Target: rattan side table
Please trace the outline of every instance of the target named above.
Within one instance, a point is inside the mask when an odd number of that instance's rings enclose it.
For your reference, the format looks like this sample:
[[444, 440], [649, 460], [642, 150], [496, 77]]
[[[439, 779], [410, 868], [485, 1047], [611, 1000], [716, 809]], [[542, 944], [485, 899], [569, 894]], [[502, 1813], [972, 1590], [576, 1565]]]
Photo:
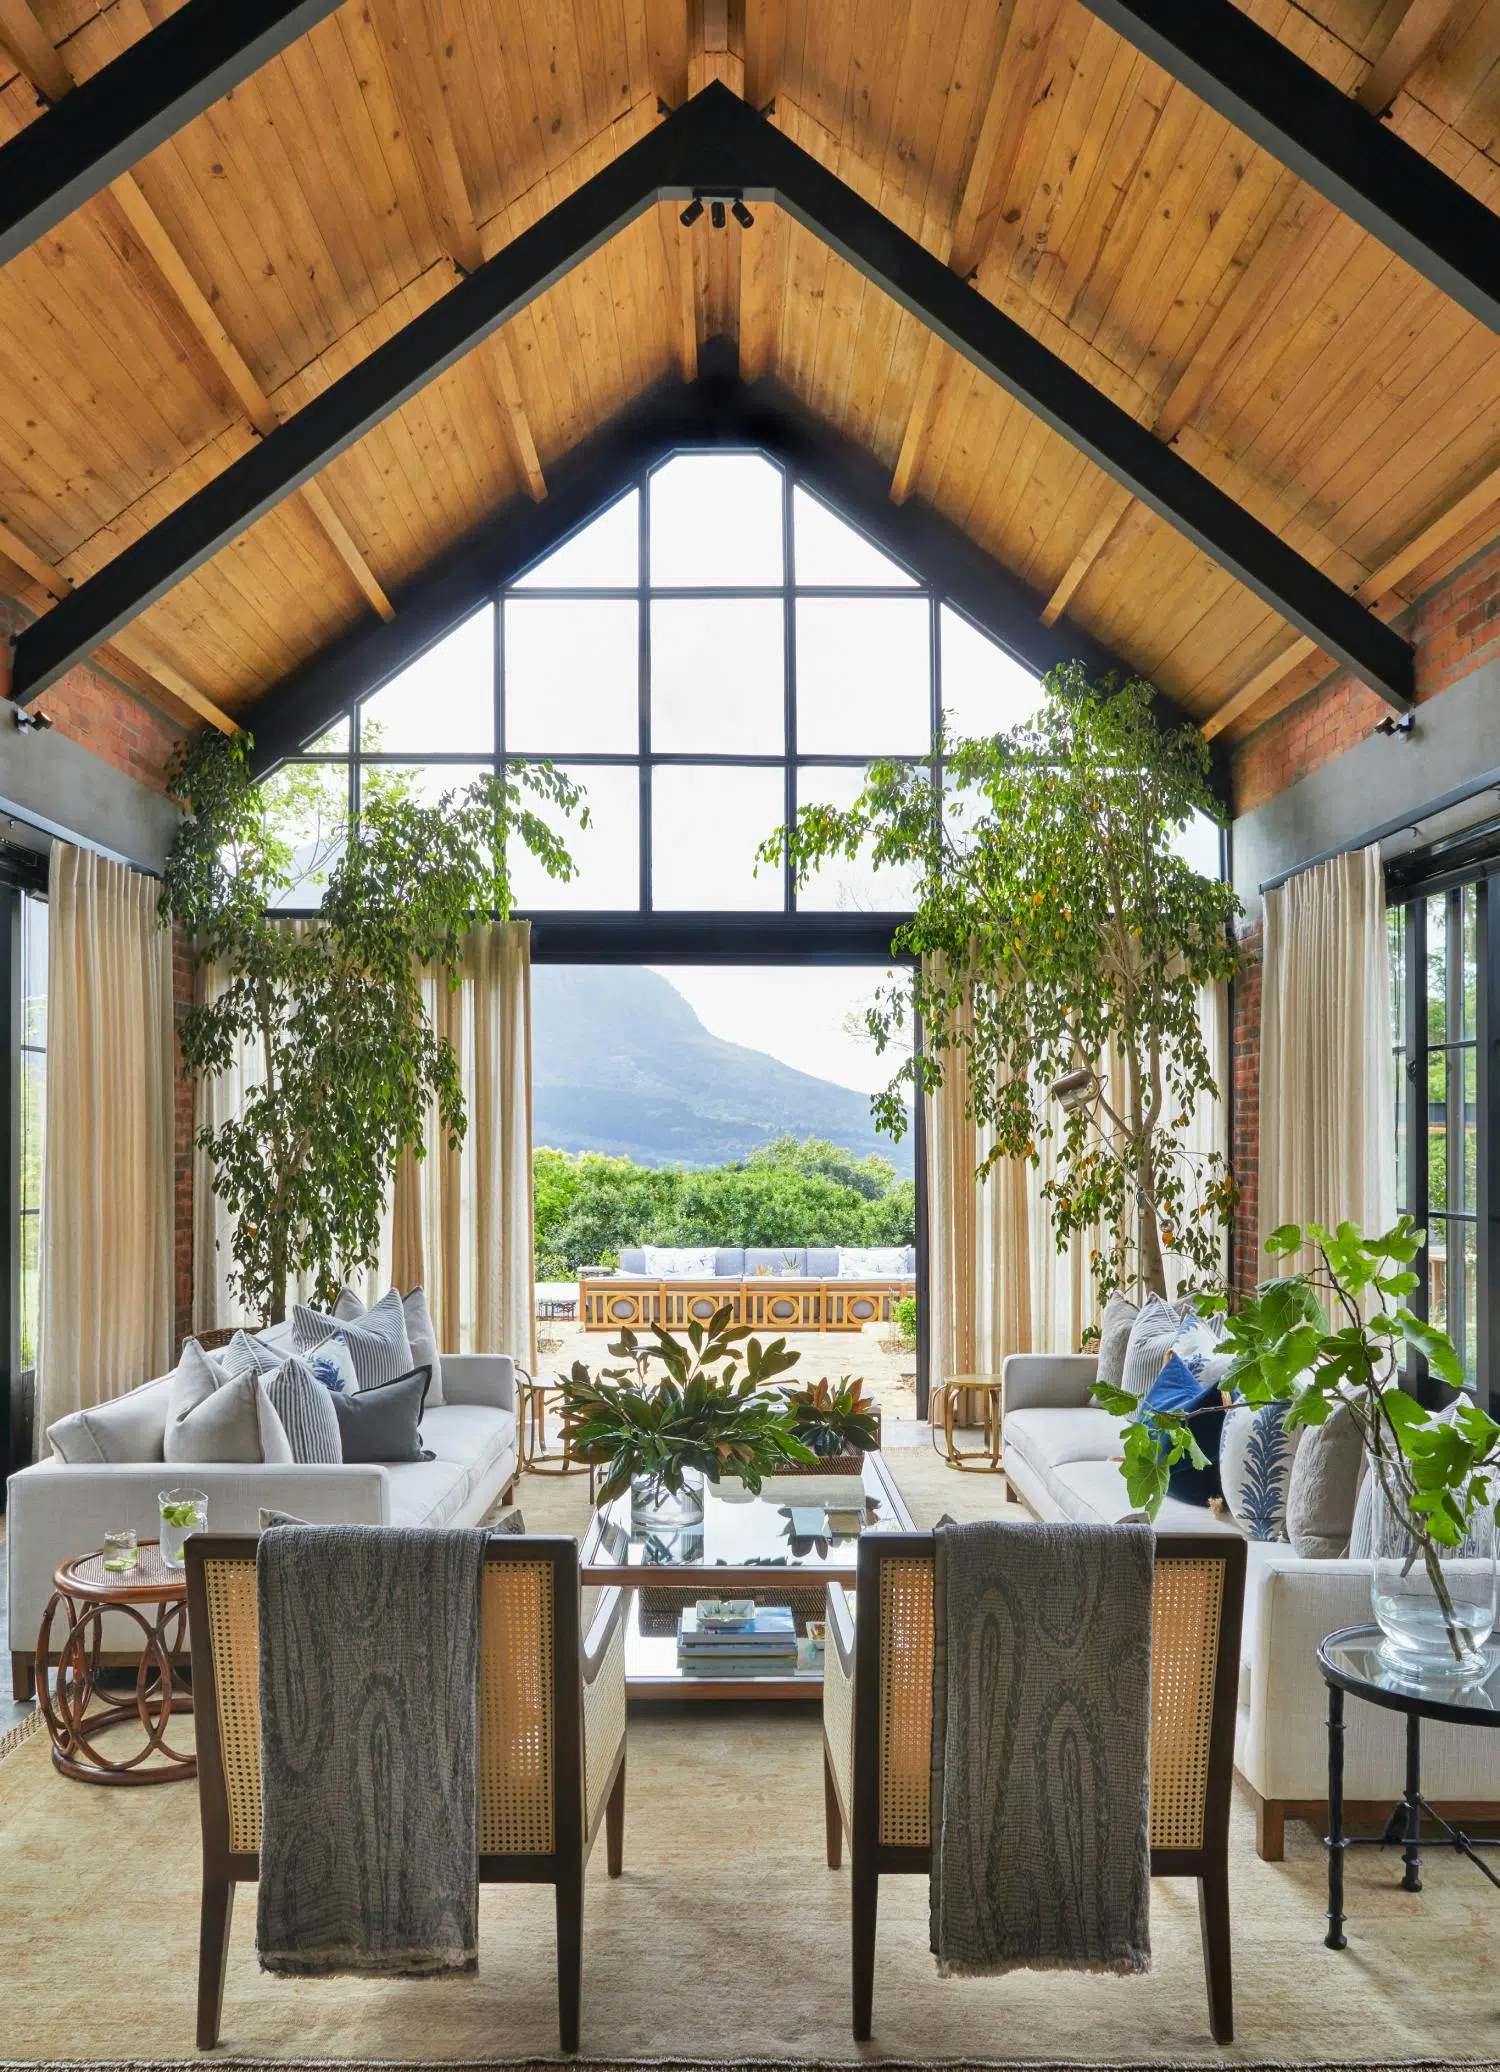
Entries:
[[[176, 1676], [171, 1657], [184, 1651], [187, 1628], [186, 1572], [164, 1564], [157, 1540], [141, 1541], [137, 1569], [120, 1574], [106, 1573], [98, 1550], [71, 1558], [59, 1567], [38, 1634], [35, 1674], [38, 1703], [51, 1739], [53, 1765], [66, 1776], [95, 1784], [156, 1784], [193, 1778], [197, 1773], [196, 1754], [173, 1747], [166, 1738], [174, 1714], [192, 1712], [191, 1692]], [[132, 1619], [142, 1635], [142, 1653], [133, 1688], [123, 1697], [97, 1685], [106, 1612]], [[144, 1738], [141, 1746], [121, 1761], [105, 1754], [97, 1744], [101, 1733], [133, 1725]], [[58, 1620], [64, 1622], [60, 1647], [52, 1646]], [[146, 1767], [153, 1754], [163, 1759]]]
[[[936, 1421], [932, 1428], [933, 1445], [949, 1466], [965, 1471], [1001, 1474], [1002, 1402], [1002, 1383], [998, 1376], [976, 1375], [952, 1376], [939, 1385], [937, 1408], [941, 1415], [942, 1443], [939, 1447]], [[955, 1421], [961, 1397], [966, 1391], [981, 1398], [982, 1442], [978, 1448], [964, 1449], [958, 1446], [955, 1436]]]
[[519, 1414], [519, 1449], [521, 1466], [529, 1473], [564, 1475], [585, 1471], [588, 1464], [574, 1459], [569, 1428], [563, 1424], [560, 1448], [549, 1447], [546, 1430], [547, 1413], [553, 1399], [562, 1400], [563, 1382], [540, 1380], [518, 1369], [516, 1379]]

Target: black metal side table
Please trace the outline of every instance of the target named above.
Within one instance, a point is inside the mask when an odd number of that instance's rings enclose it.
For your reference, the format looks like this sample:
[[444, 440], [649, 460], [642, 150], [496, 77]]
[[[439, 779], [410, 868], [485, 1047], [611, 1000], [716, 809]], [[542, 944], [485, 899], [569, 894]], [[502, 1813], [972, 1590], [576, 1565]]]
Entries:
[[[1423, 1815], [1441, 1832], [1430, 1838], [1469, 1858], [1496, 1887], [1500, 1879], [1478, 1853], [1500, 1843], [1470, 1837], [1439, 1816], [1421, 1794], [1421, 1722], [1427, 1720], [1478, 1728], [1500, 1728], [1500, 1643], [1493, 1642], [1485, 1649], [1489, 1670], [1471, 1682], [1407, 1676], [1389, 1667], [1381, 1654], [1381, 1630], [1374, 1625], [1341, 1629], [1327, 1636], [1318, 1648], [1319, 1666], [1328, 1689], [1328, 1761], [1329, 1795], [1327, 1948], [1344, 1949], [1344, 1854], [1351, 1846], [1403, 1846], [1402, 1890], [1419, 1892]], [[1345, 1835], [1343, 1793], [1344, 1705], [1346, 1694], [1406, 1716], [1406, 1773], [1404, 1794], [1381, 1836], [1351, 1837]]]

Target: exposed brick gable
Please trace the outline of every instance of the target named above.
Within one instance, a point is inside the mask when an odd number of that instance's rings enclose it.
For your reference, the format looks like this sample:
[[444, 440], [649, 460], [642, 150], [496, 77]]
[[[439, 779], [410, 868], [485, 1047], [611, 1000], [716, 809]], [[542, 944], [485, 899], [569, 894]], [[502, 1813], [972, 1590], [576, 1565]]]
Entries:
[[[167, 768], [184, 732], [153, 707], [87, 663], [71, 669], [59, 683], [39, 696], [35, 708], [46, 715], [59, 731], [113, 767], [159, 793], [165, 793]], [[0, 597], [0, 634], [8, 638], [30, 623], [30, 615], [8, 598]]]

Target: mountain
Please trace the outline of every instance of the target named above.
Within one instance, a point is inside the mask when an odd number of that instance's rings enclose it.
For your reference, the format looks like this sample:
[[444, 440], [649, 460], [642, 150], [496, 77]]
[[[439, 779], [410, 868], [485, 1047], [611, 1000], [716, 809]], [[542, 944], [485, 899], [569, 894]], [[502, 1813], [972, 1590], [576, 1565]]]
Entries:
[[653, 1165], [675, 1162], [695, 1166], [725, 1163], [783, 1134], [824, 1137], [860, 1155], [876, 1150], [891, 1159], [904, 1176], [913, 1170], [910, 1133], [897, 1145], [874, 1129], [866, 1095], [792, 1068], [766, 1054], [719, 1038], [705, 1028], [688, 1002], [660, 975], [639, 967], [538, 965], [532, 971], [534, 1143], [568, 1151], [595, 1150]]

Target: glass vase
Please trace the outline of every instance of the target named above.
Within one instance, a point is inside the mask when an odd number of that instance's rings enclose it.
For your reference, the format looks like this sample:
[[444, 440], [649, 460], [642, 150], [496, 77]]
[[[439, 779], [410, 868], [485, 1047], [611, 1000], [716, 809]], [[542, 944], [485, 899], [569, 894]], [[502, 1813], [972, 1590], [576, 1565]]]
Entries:
[[1472, 1679], [1485, 1674], [1489, 1665], [1483, 1652], [1496, 1623], [1496, 1533], [1493, 1511], [1488, 1506], [1474, 1516], [1467, 1538], [1454, 1548], [1417, 1539], [1400, 1502], [1382, 1485], [1374, 1491], [1371, 1593], [1372, 1611], [1383, 1635], [1381, 1654], [1390, 1669], [1415, 1681]]
[[701, 1471], [689, 1469], [684, 1471], [681, 1490], [669, 1489], [658, 1475], [635, 1475], [631, 1483], [631, 1520], [633, 1529], [661, 1534], [701, 1525], [704, 1514], [704, 1478]]

